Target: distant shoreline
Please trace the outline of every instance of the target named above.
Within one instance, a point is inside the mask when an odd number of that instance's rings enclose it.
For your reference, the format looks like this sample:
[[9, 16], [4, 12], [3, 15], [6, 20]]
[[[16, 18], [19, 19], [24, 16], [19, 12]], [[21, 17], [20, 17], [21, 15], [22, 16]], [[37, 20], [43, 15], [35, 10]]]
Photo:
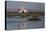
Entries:
[[[43, 12], [29, 12], [25, 15], [30, 16], [31, 14], [38, 15], [44, 16], [46, 14]], [[19, 16], [19, 14], [15, 12], [7, 12], [6, 15], [9, 16]], [[23, 15], [26, 13], [22, 14]]]

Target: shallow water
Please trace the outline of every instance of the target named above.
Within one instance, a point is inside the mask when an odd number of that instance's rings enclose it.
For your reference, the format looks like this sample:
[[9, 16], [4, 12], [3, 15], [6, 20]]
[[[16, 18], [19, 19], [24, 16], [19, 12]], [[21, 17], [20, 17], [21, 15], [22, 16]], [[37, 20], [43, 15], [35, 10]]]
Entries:
[[33, 21], [32, 19], [32, 21], [28, 21], [28, 18], [31, 18], [31, 16], [29, 17], [25, 17], [25, 18], [18, 16], [13, 16], [11, 17], [7, 17], [7, 30], [11, 30], [22, 29], [29, 29], [40, 28], [44, 28], [44, 18], [42, 17], [38, 17], [42, 20]]

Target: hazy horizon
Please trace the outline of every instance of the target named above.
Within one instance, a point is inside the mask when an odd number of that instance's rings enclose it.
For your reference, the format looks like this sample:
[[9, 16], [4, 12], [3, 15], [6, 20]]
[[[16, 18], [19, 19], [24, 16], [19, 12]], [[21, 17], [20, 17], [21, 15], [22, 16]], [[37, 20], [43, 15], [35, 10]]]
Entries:
[[7, 10], [11, 9], [9, 10], [11, 11], [15, 11], [15, 9], [20, 8], [22, 6], [23, 6], [27, 9], [33, 9], [33, 11], [44, 11], [44, 3], [36, 3], [30, 2], [26, 2], [14, 1], [7, 1]]

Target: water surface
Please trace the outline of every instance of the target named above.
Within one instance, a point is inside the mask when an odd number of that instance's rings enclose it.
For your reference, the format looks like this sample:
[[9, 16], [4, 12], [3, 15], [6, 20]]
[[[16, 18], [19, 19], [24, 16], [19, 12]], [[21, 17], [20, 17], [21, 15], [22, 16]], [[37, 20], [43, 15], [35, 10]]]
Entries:
[[10, 16], [12, 17], [7, 17], [7, 30], [11, 30], [22, 29], [29, 29], [40, 28], [44, 28], [44, 18], [42, 16], [38, 17], [42, 20], [33, 21], [32, 19], [32, 21], [28, 21], [28, 18], [32, 18], [30, 17], [32, 16], [23, 18], [19, 16]]

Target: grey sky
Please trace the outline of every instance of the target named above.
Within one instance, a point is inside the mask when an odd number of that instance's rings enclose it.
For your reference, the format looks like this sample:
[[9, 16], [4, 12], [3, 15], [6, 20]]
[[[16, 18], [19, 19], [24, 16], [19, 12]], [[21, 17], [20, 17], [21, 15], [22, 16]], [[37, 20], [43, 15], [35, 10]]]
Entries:
[[[22, 6], [24, 6], [26, 9], [31, 9], [40, 10], [44, 10], [44, 3], [35, 3], [29, 2], [25, 2], [13, 1], [7, 1], [7, 8], [10, 9], [8, 8], [13, 9], [14, 9], [18, 8]], [[25, 5], [23, 5], [23, 4], [24, 4]]]

